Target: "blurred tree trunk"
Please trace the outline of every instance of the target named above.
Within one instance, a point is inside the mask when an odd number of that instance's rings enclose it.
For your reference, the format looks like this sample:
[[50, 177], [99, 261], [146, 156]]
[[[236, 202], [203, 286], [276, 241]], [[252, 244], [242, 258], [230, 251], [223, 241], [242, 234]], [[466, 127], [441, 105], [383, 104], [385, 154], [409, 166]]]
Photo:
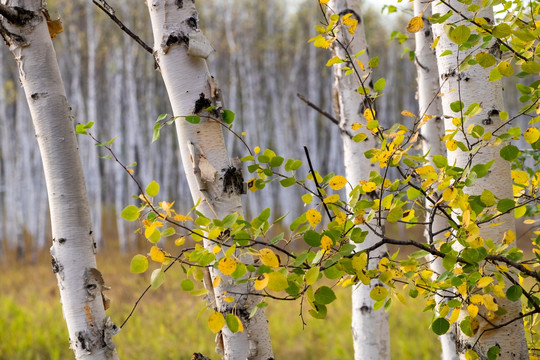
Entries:
[[[427, 154], [427, 160], [432, 161], [434, 155], [447, 156], [446, 149], [442, 140], [444, 133], [444, 125], [442, 107], [439, 95], [439, 84], [436, 53], [431, 46], [433, 42], [433, 35], [431, 25], [428, 19], [431, 15], [431, 6], [425, 4], [423, 0], [414, 0], [414, 15], [422, 17], [425, 25], [423, 29], [415, 33], [415, 58], [417, 73], [419, 113], [419, 118], [423, 120], [426, 116], [431, 117], [421, 128], [423, 153]], [[428, 243], [436, 245], [445, 238], [443, 233], [436, 234], [449, 225], [447, 219], [436, 214], [432, 203], [426, 199], [425, 204], [425, 221], [431, 223], [425, 230], [425, 235]], [[449, 332], [439, 337], [441, 342], [442, 352], [442, 360], [458, 360], [455, 343], [455, 329], [451, 328]], [[442, 259], [429, 256], [435, 278], [447, 270], [442, 266]], [[436, 300], [438, 304], [444, 299], [436, 295]]]
[[[25, 91], [42, 157], [49, 199], [53, 237], [52, 254], [53, 271], [57, 276], [64, 316], [67, 322], [71, 345], [77, 359], [118, 359], [112, 337], [118, 330], [105, 313], [105, 299], [102, 294], [104, 287], [103, 277], [96, 267], [95, 248], [82, 169], [78, 152], [76, 139], [64, 88], [43, 9], [44, 4], [39, 0], [27, 1], [10, 1], [11, 7], [1, 4], [0, 11], [3, 17], [1, 33], [18, 64], [20, 80]], [[32, 173], [25, 176], [32, 177]]]
[[[475, 102], [482, 105], [482, 112], [468, 120], [467, 126], [479, 125], [483, 127], [486, 133], [492, 132], [501, 125], [500, 114], [503, 104], [502, 82], [488, 81], [490, 69], [476, 65], [462, 72], [458, 71], [459, 64], [477, 48], [473, 47], [465, 50], [458, 50], [458, 45], [450, 41], [444, 30], [444, 25], [462, 21], [461, 15], [453, 13], [444, 24], [433, 25], [434, 35], [441, 38], [436, 46], [439, 77], [441, 82], [442, 106], [445, 117], [445, 128], [448, 133], [457, 129], [452, 120], [461, 115], [452, 111], [450, 104], [462, 100], [465, 108]], [[466, 358], [465, 352], [469, 349], [476, 351], [481, 358], [487, 358], [487, 350], [494, 346], [500, 346], [500, 359], [528, 359], [527, 345], [522, 321], [515, 321], [498, 329], [494, 329], [485, 333], [481, 330], [493, 327], [485, 319], [489, 315], [481, 309], [477, 317], [479, 327], [474, 336], [470, 338], [457, 329], [456, 347], [461, 360]], [[472, 195], [479, 195], [487, 188], [494, 194], [496, 199], [513, 199], [512, 183], [509, 163], [498, 155], [503, 144], [498, 146], [490, 146], [480, 149], [471, 162], [471, 153], [458, 150], [448, 152], [448, 163], [463, 168], [494, 161], [487, 176], [475, 180], [473, 185], [467, 187], [467, 194]], [[505, 232], [510, 230], [515, 232], [515, 221], [513, 211], [503, 216], [481, 226], [479, 236], [485, 240], [490, 239], [496, 244], [501, 244]], [[496, 315], [490, 320], [493, 325], [502, 324], [521, 315], [521, 304], [520, 300], [513, 302], [497, 298], [497, 304], [508, 312], [504, 315]], [[493, 8], [488, 8], [480, 13], [462, 12], [467, 17], [482, 17], [494, 23]], [[445, 4], [434, 5], [433, 13], [445, 14], [450, 10]], [[467, 140], [462, 130], [458, 130], [453, 139], [467, 144]], [[463, 5], [457, 0], [447, 1], [456, 8], [462, 9]], [[440, 57], [441, 53], [450, 49], [453, 55]], [[468, 314], [463, 309], [460, 314], [460, 321]], [[478, 0], [472, 3], [482, 6], [482, 2]], [[499, 222], [499, 226], [489, 226]]]
[[[200, 124], [195, 125], [178, 118], [176, 122], [176, 130], [184, 167], [194, 203], [201, 201], [198, 210], [210, 218], [220, 218], [233, 213], [243, 214], [239, 189], [228, 189], [223, 182], [225, 172], [233, 166], [229, 158], [224, 142], [221, 125], [217, 122], [207, 118], [208, 113], [204, 109], [219, 100], [217, 85], [208, 72], [206, 58], [209, 54], [205, 49], [203, 36], [198, 27], [198, 15], [193, 1], [180, 2], [172, 0], [153, 0], [148, 2], [154, 36], [154, 53], [164, 81], [175, 116], [186, 116], [192, 114], [202, 115]], [[265, 313], [260, 308], [252, 319], [248, 315], [259, 300], [255, 296], [235, 295], [236, 301], [229, 303], [224, 300], [224, 292], [244, 294], [251, 289], [245, 285], [235, 285], [228, 277], [221, 274], [223, 280], [217, 288], [213, 289], [215, 296], [211, 301], [223, 315], [235, 311], [239, 314], [248, 314], [241, 317], [245, 331], [233, 333], [225, 326], [221, 332], [221, 339], [217, 339], [218, 351], [221, 351], [224, 359], [242, 359], [265, 360], [273, 358]], [[215, 269], [210, 267], [210, 274], [213, 280], [220, 273]], [[211, 250], [214, 246], [213, 242], [205, 241], [205, 246]], [[202, 45], [201, 51], [197, 51], [197, 45]], [[243, 259], [248, 262], [253, 259]]]
[[[364, 114], [364, 110], [372, 110], [374, 106], [373, 102], [358, 93], [358, 88], [362, 86], [358, 76], [362, 78], [366, 88], [371, 81], [370, 77], [364, 77], [368, 74], [357, 66], [359, 74], [346, 75], [342, 68], [346, 63], [334, 66], [334, 90], [335, 112], [339, 119], [344, 151], [344, 161], [346, 177], [353, 187], [358, 185], [361, 180], [368, 180], [370, 171], [379, 171], [375, 164], [365, 157], [364, 152], [377, 147], [377, 138], [365, 127], [366, 121]], [[353, 287], [352, 298], [352, 327], [355, 355], [355, 360], [372, 359], [390, 359], [388, 313], [382, 310], [378, 311], [373, 310], [375, 302], [370, 296], [370, 292], [374, 286], [379, 285], [379, 281], [373, 280], [370, 285], [357, 284]], [[367, 50], [357, 58], [367, 68], [369, 61], [367, 46], [361, 14], [361, 0], [331, 0], [328, 6], [337, 14], [344, 15], [352, 13], [351, 17], [359, 21], [354, 35], [349, 34], [343, 26], [337, 35], [340, 42], [347, 47], [347, 52], [334, 41], [333, 48], [336, 56], [340, 58], [349, 58], [363, 50]], [[377, 266], [378, 262], [387, 252], [386, 246], [381, 246], [375, 251], [371, 252], [368, 268], [372, 269]], [[365, 125], [359, 130], [364, 132], [367, 137], [364, 141], [357, 143], [351, 139], [352, 126], [355, 122]], [[363, 243], [357, 245], [356, 251], [360, 251], [374, 244], [381, 239], [370, 231]]]

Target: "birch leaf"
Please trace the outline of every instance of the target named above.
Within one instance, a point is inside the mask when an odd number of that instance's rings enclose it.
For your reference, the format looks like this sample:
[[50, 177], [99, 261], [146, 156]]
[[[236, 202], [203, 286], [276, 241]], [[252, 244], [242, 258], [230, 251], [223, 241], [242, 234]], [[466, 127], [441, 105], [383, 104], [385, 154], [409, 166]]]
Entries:
[[259, 251], [259, 253], [260, 259], [263, 264], [268, 266], [272, 268], [276, 268], [279, 267], [279, 262], [278, 258], [272, 250], [268, 248], [264, 248]]
[[160, 248], [156, 246], [152, 246], [152, 247], [150, 250], [150, 256], [152, 260], [157, 262], [162, 263], [165, 261], [165, 254]]
[[148, 260], [146, 256], [138, 254], [133, 257], [130, 264], [130, 271], [133, 273], [143, 273], [147, 270], [148, 266]]
[[218, 269], [225, 275], [231, 275], [235, 270], [237, 266], [237, 262], [234, 259], [225, 257], [219, 261], [218, 265]]
[[347, 182], [346, 178], [340, 175], [336, 175], [330, 179], [329, 184], [330, 188], [334, 190], [339, 190], [343, 188], [347, 183]]
[[536, 142], [540, 137], [540, 131], [535, 127], [530, 127], [524, 132], [523, 136], [526, 142], [530, 144], [532, 144]]
[[133, 205], [129, 205], [123, 209], [121, 213], [121, 217], [128, 221], [134, 221], [138, 219], [139, 215], [139, 208]]
[[421, 16], [414, 16], [409, 22], [406, 29], [407, 29], [408, 32], [415, 33], [421, 30], [424, 26], [424, 22]]
[[217, 333], [218, 332], [222, 329], [225, 324], [225, 318], [222, 316], [224, 315], [219, 312], [213, 312], [215, 313], [211, 314], [208, 320], [208, 325], [210, 329], [213, 333]]
[[286, 276], [284, 275], [280, 272], [273, 272], [269, 274], [268, 275], [269, 279], [268, 282], [267, 287], [269, 290], [276, 291], [282, 291], [289, 287], [288, 282]]
[[145, 191], [148, 196], [153, 197], [157, 196], [159, 192], [160, 188], [158, 183], [154, 180], [153, 181], [149, 183]]
[[315, 209], [309, 209], [306, 213], [306, 218], [309, 223], [312, 227], [315, 227], [321, 222], [322, 218], [320, 212]]
[[268, 284], [269, 280], [269, 278], [268, 274], [263, 274], [256, 279], [254, 283], [254, 288], [259, 291], [264, 289]]

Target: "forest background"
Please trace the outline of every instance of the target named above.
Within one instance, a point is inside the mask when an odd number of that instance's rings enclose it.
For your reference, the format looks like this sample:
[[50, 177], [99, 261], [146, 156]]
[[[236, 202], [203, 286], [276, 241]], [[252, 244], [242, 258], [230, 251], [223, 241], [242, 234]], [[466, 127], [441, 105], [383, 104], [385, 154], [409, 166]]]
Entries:
[[[308, 146], [317, 171], [343, 173], [341, 141], [337, 127], [308, 107], [297, 96], [297, 92], [329, 112], [332, 108], [331, 84], [332, 73], [325, 65], [330, 55], [307, 44], [321, 15], [315, 1], [301, 1], [291, 10], [286, 1], [209, 0], [200, 8], [201, 26], [217, 51], [210, 57], [210, 69], [218, 80], [225, 96], [225, 105], [236, 113], [235, 128], [249, 145], [280, 149], [284, 157], [301, 157], [303, 146]], [[48, 3], [52, 16], [66, 18], [64, 32], [54, 41], [75, 124], [96, 121], [92, 133], [103, 141], [116, 137], [113, 147], [116, 154], [125, 164], [138, 163], [132, 167], [141, 183], [159, 180], [162, 198], [175, 199], [179, 212], [191, 208], [189, 189], [179, 165], [179, 152], [173, 131], [162, 131], [160, 141], [152, 142], [153, 126], [159, 114], [171, 112], [162, 80], [155, 71], [153, 60], [90, 3], [59, 0]], [[16, 65], [5, 46], [0, 51], [0, 257], [0, 267], [11, 269], [9, 274], [2, 270], [0, 285], [4, 290], [0, 302], [0, 358], [63, 358], [71, 356], [57, 295], [56, 283], [44, 251], [50, 244], [49, 216], [42, 166], [24, 94], [19, 84]], [[123, 277], [107, 276], [113, 288], [110, 295], [115, 303], [113, 318], [118, 323], [127, 313], [149, 279], [129, 274], [129, 258], [146, 239], [133, 233], [134, 226], [120, 218], [119, 212], [136, 192], [135, 186], [113, 161], [98, 158], [107, 154], [87, 137], [80, 137], [79, 142], [97, 242], [102, 249], [99, 260], [104, 274], [123, 273]], [[196, 299], [182, 300], [182, 306], [164, 311], [162, 305], [179, 302], [180, 287], [173, 282], [146, 299], [128, 334], [117, 337], [118, 348], [130, 359], [142, 351], [164, 358], [174, 349], [177, 357], [184, 358], [177, 350], [184, 346], [186, 357], [195, 351], [211, 354], [213, 345], [204, 321], [195, 322], [196, 311], [184, 311], [189, 307], [197, 308]], [[386, 127], [399, 119], [402, 109], [417, 113], [415, 69], [406, 49], [415, 47], [412, 39], [402, 44], [389, 38], [393, 30], [404, 30], [412, 12], [381, 15], [381, 3], [371, 2], [364, 16], [371, 55], [381, 59], [377, 73], [386, 76], [386, 95], [377, 101], [379, 118], [387, 121]], [[349, 329], [350, 315], [348, 295], [342, 294], [339, 309], [322, 332], [314, 321], [302, 332], [300, 321], [288, 328], [289, 322], [298, 314], [294, 307], [276, 307], [269, 317], [276, 338], [278, 358], [316, 358], [322, 352], [332, 358], [350, 358], [352, 353]], [[393, 320], [392, 349], [399, 358], [434, 358], [439, 351], [437, 338], [428, 330], [429, 316], [424, 321], [411, 313], [397, 307], [391, 311], [403, 312], [404, 316]], [[291, 203], [292, 195], [282, 188], [271, 187], [246, 196], [247, 213], [256, 214], [268, 206], [276, 213], [290, 213], [292, 218], [302, 210], [302, 203]], [[149, 42], [152, 37], [145, 6], [131, 6], [128, 1], [118, 1], [115, 5], [119, 16], [127, 26]], [[514, 85], [508, 83], [504, 106], [509, 113], [515, 113], [519, 107]], [[405, 339], [412, 332], [431, 340], [413, 350]], [[230, 135], [227, 146], [233, 155], [244, 156], [243, 146]], [[160, 334], [147, 343], [139, 341], [147, 331]], [[184, 327], [166, 325], [182, 321], [191, 325]]]

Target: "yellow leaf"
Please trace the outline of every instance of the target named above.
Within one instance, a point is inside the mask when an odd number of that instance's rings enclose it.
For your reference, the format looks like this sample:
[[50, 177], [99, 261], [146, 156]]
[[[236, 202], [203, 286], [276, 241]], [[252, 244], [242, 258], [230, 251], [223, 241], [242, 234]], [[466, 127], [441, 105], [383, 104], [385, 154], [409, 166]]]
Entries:
[[433, 271], [429, 270], [423, 270], [420, 274], [422, 278], [426, 279], [430, 279], [433, 274]]
[[377, 188], [377, 185], [373, 182], [360, 181], [360, 182], [362, 186], [362, 190], [367, 193], [373, 191]]
[[237, 262], [234, 259], [225, 257], [219, 261], [218, 265], [218, 269], [225, 275], [231, 275], [235, 270], [237, 266]]
[[193, 220], [190, 216], [186, 215], [186, 216], [180, 214], [176, 214], [173, 219], [177, 221], [193, 221]]
[[165, 254], [161, 249], [156, 246], [152, 246], [152, 247], [150, 250], [150, 256], [152, 260], [161, 263], [163, 263], [165, 259]]
[[426, 165], [416, 169], [415, 171], [420, 175], [424, 175], [432, 173], [435, 173], [435, 170], [433, 166], [429, 165]]
[[484, 303], [484, 299], [482, 295], [478, 294], [474, 294], [476, 295], [472, 295], [469, 299], [471, 303], [476, 304], [482, 304]]
[[532, 144], [536, 142], [540, 137], [540, 131], [535, 127], [530, 127], [524, 132], [523, 136], [525, 140], [526, 141], [530, 144]]
[[328, 60], [328, 62], [326, 64], [327, 67], [329, 67], [335, 64], [341, 63], [342, 61], [342, 59], [336, 56], [335, 56]]
[[485, 294], [483, 295], [484, 301], [484, 306], [489, 310], [494, 312], [498, 310], [498, 306], [495, 302], [493, 296], [489, 294]]
[[217, 275], [213, 281], [214, 282], [212, 284], [213, 288], [217, 288], [221, 282], [221, 276], [219, 275]]
[[362, 126], [362, 125], [356, 122], [352, 124], [351, 127], [353, 131], [359, 130]]
[[327, 251], [330, 250], [333, 244], [333, 242], [331, 238], [326, 235], [323, 235], [321, 239], [321, 247], [322, 249]]
[[322, 218], [320, 212], [315, 209], [309, 209], [306, 213], [306, 217], [308, 222], [309, 222], [312, 227], [315, 227], [321, 222]]
[[231, 296], [227, 296], [229, 297], [225, 297], [224, 300], [228, 303], [234, 302], [235, 300], [235, 298]]
[[479, 308], [475, 305], [472, 304], [468, 305], [467, 310], [470, 316], [473, 318], [477, 316]]
[[351, 18], [352, 14], [353, 13], [349, 13], [345, 15], [344, 15], [342, 20], [344, 25], [349, 26], [348, 32], [352, 35], [354, 34], [358, 24], [358, 20]]
[[503, 239], [503, 244], [510, 244], [514, 242], [516, 238], [516, 236], [514, 232], [510, 229], [509, 230], [505, 232]]
[[270, 267], [275, 268], [279, 267], [279, 260], [278, 258], [272, 250], [268, 248], [264, 248], [259, 251], [259, 253], [260, 259], [263, 264]]
[[251, 192], [253, 192], [257, 191], [257, 186], [256, 188], [255, 183], [256, 179], [254, 178], [253, 178], [249, 180], [247, 184], [248, 188]]
[[185, 242], [185, 237], [181, 237], [175, 240], [175, 245], [178, 246], [182, 246]]
[[453, 200], [457, 195], [458, 194], [458, 190], [455, 188], [446, 188], [443, 192], [443, 197], [444, 201], [449, 202]]
[[259, 146], [256, 146], [254, 149], [255, 154], [261, 153], [260, 152], [261, 150]]
[[450, 317], [449, 320], [450, 324], [454, 323], [459, 317], [460, 312], [460, 308], [455, 308], [452, 312]]
[[327, 204], [331, 203], [335, 203], [335, 202], [339, 201], [340, 197], [339, 194], [333, 194], [323, 199], [323, 202]]
[[470, 222], [470, 218], [471, 214], [470, 210], [467, 210], [463, 212], [462, 217], [462, 227], [467, 228]]
[[340, 225], [344, 225], [347, 220], [347, 216], [344, 212], [338, 211], [335, 215], [335, 221]]
[[223, 315], [219, 312], [213, 312], [215, 313], [211, 314], [208, 320], [208, 325], [210, 329], [213, 333], [217, 333], [222, 329], [225, 324], [225, 319]]
[[352, 267], [358, 272], [362, 271], [367, 265], [367, 254], [364, 252], [360, 253], [362, 254], [356, 255], [352, 258]]
[[336, 175], [329, 180], [329, 186], [334, 190], [339, 190], [343, 188], [347, 183], [347, 182], [346, 178], [340, 175]]
[[365, 67], [363, 63], [358, 59], [356, 59], [356, 61], [358, 64], [358, 65], [362, 71], [365, 71]]
[[494, 285], [492, 290], [495, 295], [500, 298], [505, 298], [505, 293], [502, 286], [500, 285]]
[[329, 1], [330, 0], [320, 0], [320, 4], [327, 4]]
[[446, 148], [450, 151], [455, 151], [457, 148], [457, 144], [455, 140], [451, 139], [446, 142]]
[[476, 287], [483, 288], [487, 286], [491, 283], [492, 283], [494, 279], [492, 277], [486, 276], [487, 277], [482, 277], [478, 282]]
[[221, 246], [217, 245], [213, 247], [212, 252], [215, 254], [219, 253], [221, 250]]
[[411, 19], [406, 28], [408, 32], [415, 33], [421, 30], [424, 26], [424, 22], [421, 16], [416, 16]]
[[409, 117], [414, 117], [416, 116], [412, 113], [406, 110], [403, 110], [401, 113], [401, 115]]
[[167, 217], [170, 217], [173, 212], [174, 214], [174, 209], [172, 209], [173, 204], [174, 206], [174, 201], [171, 203], [165, 202], [167, 201], [161, 201], [163, 202], [159, 202], [159, 204], [163, 211], [165, 211]]
[[370, 109], [371, 108], [366, 108], [363, 114], [366, 119], [368, 122], [374, 120], [376, 115], [375, 111]]
[[513, 181], [517, 184], [525, 186], [528, 186], [529, 182], [529, 176], [527, 172], [520, 170], [511, 170], [511, 176]]
[[254, 283], [254, 288], [259, 291], [263, 289], [267, 286], [269, 279], [269, 278], [268, 274], [263, 274], [256, 279]]

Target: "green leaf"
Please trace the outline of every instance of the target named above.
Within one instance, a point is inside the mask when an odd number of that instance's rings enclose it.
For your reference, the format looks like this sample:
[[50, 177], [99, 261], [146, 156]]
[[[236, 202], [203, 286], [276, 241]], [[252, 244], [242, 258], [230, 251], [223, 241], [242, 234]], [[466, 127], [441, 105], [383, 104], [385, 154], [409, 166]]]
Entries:
[[321, 304], [312, 304], [317, 308], [315, 309], [311, 309], [308, 311], [310, 315], [316, 319], [325, 319], [325, 318], [327, 314], [327, 309], [325, 305]]
[[459, 45], [464, 44], [468, 39], [471, 33], [471, 31], [468, 27], [464, 25], [461, 25], [454, 28], [451, 28], [448, 35], [451, 41]]
[[296, 184], [296, 179], [294, 177], [291, 177], [284, 179], [280, 181], [280, 184], [284, 187], [288, 187], [292, 186]]
[[431, 328], [434, 333], [440, 336], [447, 333], [450, 327], [450, 323], [445, 318], [441, 317], [439, 317], [432, 323]]
[[475, 55], [475, 59], [483, 68], [487, 68], [492, 66], [496, 64], [498, 62], [497, 61], [494, 56], [486, 52], [481, 52]]
[[194, 285], [193, 281], [190, 279], [184, 279], [181, 283], [181, 289], [185, 291], [189, 291], [193, 290], [195, 286]]
[[318, 279], [319, 277], [320, 271], [318, 267], [315, 267], [311, 268], [305, 273], [304, 278], [305, 282], [307, 285], [311, 285], [315, 283]]
[[457, 113], [458, 112], [459, 112], [464, 108], [464, 104], [463, 102], [458, 100], [459, 101], [452, 102], [450, 105], [451, 110]]
[[240, 324], [237, 316], [231, 313], [228, 313], [225, 319], [227, 326], [232, 333], [234, 333], [238, 332], [240, 328]]
[[223, 122], [224, 122], [227, 124], [232, 124], [235, 118], [235, 113], [230, 110], [224, 110], [222, 114], [221, 114]]
[[499, 71], [498, 67], [494, 67], [490, 72], [489, 76], [489, 80], [492, 81], [497, 81], [501, 79], [502, 77], [501, 73]]
[[153, 128], [153, 133], [152, 142], [153, 142], [157, 141], [160, 137], [160, 131], [162, 127], [162, 124], [158, 123], [159, 124], [155, 124]]
[[385, 88], [386, 82], [385, 78], [381, 78], [377, 80], [374, 85], [374, 90], [378, 92], [380, 92]]
[[164, 282], [165, 278], [165, 273], [161, 270], [163, 269], [156, 269], [152, 272], [151, 276], [151, 280], [150, 281], [152, 289], [156, 289], [160, 287]]
[[161, 232], [161, 236], [165, 238], [166, 237], [172, 236], [172, 235], [176, 234], [176, 230], [173, 228], [167, 228]]
[[387, 216], [387, 221], [390, 223], [396, 222], [402, 218], [403, 214], [403, 210], [401, 207], [397, 207], [391, 210], [390, 210]]
[[366, 134], [361, 132], [353, 136], [352, 140], [357, 143], [364, 141], [366, 138], [367, 140], [367, 136]]
[[147, 270], [148, 266], [148, 260], [146, 256], [138, 254], [133, 257], [130, 264], [130, 271], [133, 273], [143, 273]]
[[314, 247], [319, 247], [321, 244], [321, 235], [315, 231], [311, 230], [308, 230], [304, 235], [304, 240], [309, 246]]
[[500, 349], [499, 345], [495, 345], [491, 347], [490, 347], [487, 353], [488, 359], [489, 360], [497, 360], [498, 356], [500, 353]]
[[284, 160], [284, 158], [280, 156], [273, 156], [269, 163], [270, 168], [271, 167], [277, 167], [281, 166]]
[[472, 337], [474, 334], [471, 328], [471, 320], [470, 316], [466, 316], [465, 319], [461, 321], [459, 325], [462, 332], [466, 335], [470, 337]]
[[123, 218], [128, 221], [134, 221], [138, 219], [140, 213], [139, 212], [139, 208], [133, 205], [129, 205], [123, 209], [120, 215]]
[[186, 116], [185, 119], [188, 122], [192, 124], [199, 124], [200, 122], [200, 117], [195, 115], [189, 115], [191, 116]]
[[159, 184], [154, 180], [150, 182], [146, 188], [146, 194], [151, 197], [154, 197], [158, 195], [160, 188]]
[[513, 301], [519, 300], [522, 294], [522, 288], [518, 285], [511, 285], [506, 291], [506, 296], [508, 300]]
[[373, 300], [378, 301], [380, 301], [386, 298], [388, 294], [388, 290], [385, 287], [381, 286], [375, 286], [370, 292], [370, 296]]
[[501, 199], [497, 204], [497, 210], [502, 213], [504, 213], [508, 211], [514, 207], [515, 205], [515, 201], [512, 199]]
[[326, 286], [322, 286], [316, 290], [314, 294], [315, 300], [318, 304], [322, 304], [325, 305], [329, 304], [335, 300], [336, 300], [336, 296], [334, 292], [330, 287]]
[[505, 146], [500, 150], [500, 157], [508, 161], [512, 161], [515, 160], [518, 156], [520, 152], [518, 147], [514, 145], [510, 144]]
[[511, 33], [511, 28], [508, 24], [504, 22], [500, 24], [495, 26], [492, 30], [492, 35], [497, 38], [503, 38], [509, 36]]

